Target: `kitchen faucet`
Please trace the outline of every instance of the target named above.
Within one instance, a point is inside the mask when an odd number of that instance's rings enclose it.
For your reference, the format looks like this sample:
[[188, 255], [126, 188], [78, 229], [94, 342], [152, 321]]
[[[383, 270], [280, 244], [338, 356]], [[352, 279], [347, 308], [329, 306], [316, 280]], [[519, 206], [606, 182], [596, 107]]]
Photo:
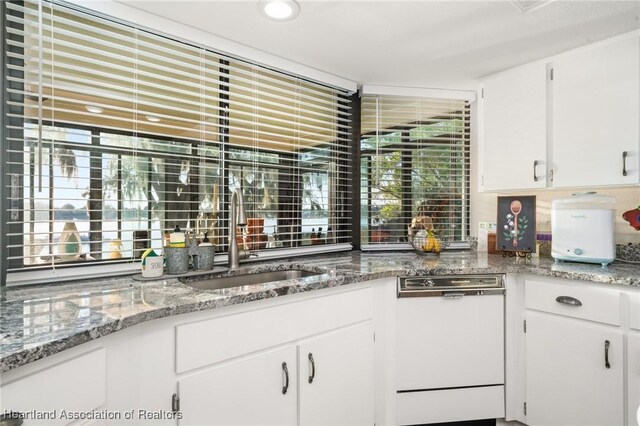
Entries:
[[231, 197], [230, 204], [229, 239], [228, 262], [229, 269], [235, 269], [239, 268], [239, 260], [248, 258], [253, 255], [257, 257], [257, 253], [248, 251], [244, 249], [241, 252], [238, 246], [236, 237], [237, 235], [237, 227], [244, 227], [247, 223], [246, 213], [244, 205], [242, 190], [241, 188], [236, 188], [233, 192]]

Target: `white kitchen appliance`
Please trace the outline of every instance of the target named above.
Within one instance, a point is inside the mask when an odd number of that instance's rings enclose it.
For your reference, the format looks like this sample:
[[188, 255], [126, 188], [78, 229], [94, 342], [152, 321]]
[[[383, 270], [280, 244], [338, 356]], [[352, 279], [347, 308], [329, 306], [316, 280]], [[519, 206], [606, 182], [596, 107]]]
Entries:
[[398, 277], [396, 349], [397, 372], [396, 387], [397, 425], [410, 425], [501, 418], [505, 416], [504, 391], [504, 302], [505, 283], [503, 275], [456, 275], [452, 276], [420, 276]]
[[592, 192], [588, 193], [576, 194], [568, 198], [552, 200], [552, 257], [557, 261], [571, 261], [591, 263], [600, 263], [604, 266], [614, 261], [615, 257], [614, 223], [615, 211], [615, 198], [601, 195]]

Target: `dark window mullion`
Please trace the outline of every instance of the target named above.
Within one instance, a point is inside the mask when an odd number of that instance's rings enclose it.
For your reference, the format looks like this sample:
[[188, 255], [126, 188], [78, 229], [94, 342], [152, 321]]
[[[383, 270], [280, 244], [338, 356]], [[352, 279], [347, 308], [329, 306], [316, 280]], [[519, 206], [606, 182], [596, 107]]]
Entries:
[[229, 179], [229, 159], [230, 155], [229, 138], [229, 77], [224, 77], [223, 74], [229, 74], [229, 61], [220, 59], [220, 104], [219, 126], [220, 140], [220, 169], [221, 173], [219, 181], [220, 206], [218, 211], [220, 227], [220, 238], [217, 240], [220, 245], [217, 251], [228, 251], [228, 232], [230, 208], [228, 208], [230, 202]]
[[90, 243], [90, 254], [97, 259], [102, 259], [102, 242], [103, 238], [102, 233], [103, 199], [103, 187], [102, 182], [104, 177], [102, 176], [103, 170], [102, 164], [103, 162], [102, 154], [99, 150], [100, 142], [100, 133], [98, 129], [92, 129], [91, 140], [93, 149], [90, 150], [90, 177], [89, 181], [90, 185], [89, 191], [88, 210], [90, 225], [89, 237]]
[[470, 142], [471, 134], [470, 111], [470, 107], [468, 104], [465, 108], [464, 123], [464, 136], [463, 155], [463, 166], [462, 171], [465, 184], [465, 189], [466, 195], [465, 200], [466, 204], [464, 214], [466, 226], [462, 231], [461, 239], [467, 239], [470, 235], [470, 178], [466, 178], [468, 172], [470, 177], [470, 153], [471, 147]]
[[366, 242], [370, 243], [371, 238], [372, 208], [373, 192], [373, 188], [371, 184], [372, 180], [373, 167], [372, 166], [372, 156], [368, 156], [369, 159], [367, 167], [368, 184], [367, 187], [367, 223], [366, 227], [367, 233]]
[[118, 188], [117, 195], [117, 230], [118, 240], [122, 241], [122, 223], [123, 215], [122, 217], [123, 209], [123, 203], [122, 196], [123, 198], [122, 177], [122, 156], [118, 155], [117, 159], [118, 163], [117, 170], [117, 184]]
[[[9, 57], [8, 52], [16, 53], [19, 57], [23, 55], [24, 49], [18, 46], [10, 46], [6, 41], [10, 39], [22, 42], [19, 37], [8, 32], [8, 28], [14, 28], [20, 31], [24, 30], [24, 25], [6, 19], [7, 13], [18, 18], [23, 18], [23, 13], [17, 11], [9, 10], [6, 6], [6, 2], [2, 1], [0, 5], [0, 37], [2, 64], [0, 71], [0, 87], [2, 88], [0, 106], [0, 140], [2, 144], [0, 156], [0, 168], [1, 196], [4, 202], [0, 227], [3, 243], [0, 248], [0, 286], [6, 282], [6, 273], [9, 268], [21, 268], [24, 264], [24, 257], [20, 258], [22, 253], [24, 244], [23, 229], [16, 229], [17, 226], [23, 227], [24, 217], [24, 171], [21, 165], [24, 160], [24, 153], [15, 153], [23, 150], [24, 132], [22, 128], [22, 120], [9, 116], [18, 117], [24, 116], [23, 95], [18, 94], [24, 91], [23, 84], [19, 82], [24, 79], [24, 72], [19, 69], [24, 66], [20, 59]], [[18, 176], [18, 185], [19, 199], [18, 203], [10, 202], [12, 187], [12, 176]], [[9, 207], [18, 209], [17, 216], [11, 213]], [[17, 69], [8, 69], [9, 65], [15, 65]], [[15, 93], [10, 93], [8, 89], [14, 89]], [[8, 80], [9, 77], [15, 77], [15, 80]], [[10, 261], [8, 257], [16, 257]], [[15, 236], [8, 236], [11, 232]], [[9, 249], [9, 246], [17, 247]], [[13, 104], [9, 105], [10, 100]]]
[[[301, 229], [302, 217], [301, 213], [302, 187], [302, 176], [300, 175], [299, 158], [299, 154], [280, 154], [280, 164], [282, 167], [279, 173], [278, 198], [278, 208], [277, 231], [283, 242], [284, 247], [296, 247], [301, 245], [301, 241], [302, 233]], [[284, 208], [279, 204], [285, 202]], [[287, 204], [291, 207], [286, 208]]]
[[403, 149], [401, 151], [401, 209], [403, 230], [406, 230], [408, 226], [411, 222], [413, 197], [412, 190], [412, 154], [413, 150], [406, 147], [409, 143], [410, 132], [403, 132], [401, 137]]

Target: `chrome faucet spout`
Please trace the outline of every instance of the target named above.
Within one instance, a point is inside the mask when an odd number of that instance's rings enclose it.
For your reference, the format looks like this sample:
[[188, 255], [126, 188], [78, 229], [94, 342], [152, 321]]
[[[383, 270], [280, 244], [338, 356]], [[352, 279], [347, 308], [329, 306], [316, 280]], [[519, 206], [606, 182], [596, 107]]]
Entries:
[[235, 269], [239, 268], [240, 252], [237, 242], [237, 226], [244, 227], [247, 222], [242, 191], [242, 188], [236, 188], [233, 192], [231, 198], [230, 205], [229, 238], [228, 264], [231, 269]]

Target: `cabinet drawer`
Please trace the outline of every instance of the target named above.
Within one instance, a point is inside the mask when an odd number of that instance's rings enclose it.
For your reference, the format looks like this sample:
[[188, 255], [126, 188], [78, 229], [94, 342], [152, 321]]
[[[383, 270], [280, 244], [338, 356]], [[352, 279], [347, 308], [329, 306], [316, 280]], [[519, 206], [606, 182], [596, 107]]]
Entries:
[[409, 425], [496, 418], [501, 418], [505, 417], [504, 398], [504, 385], [483, 387], [436, 390], [429, 391], [397, 393], [397, 425]]
[[180, 373], [257, 351], [372, 318], [373, 308], [373, 295], [370, 287], [361, 290], [349, 291], [335, 295], [312, 298], [307, 300], [249, 311], [182, 325], [176, 326], [176, 371]]
[[585, 283], [580, 287], [576, 286], [531, 280], [525, 280], [525, 302], [526, 308], [551, 313], [618, 326], [621, 322], [620, 303], [620, 293], [616, 291], [592, 287]]
[[62, 425], [74, 422], [71, 413], [85, 413], [100, 407], [105, 404], [106, 378], [106, 362], [104, 349], [99, 349], [52, 366], [7, 383], [3, 383], [0, 389], [0, 412], [11, 411], [27, 413], [33, 412], [46, 413], [45, 419], [25, 420], [25, 425], [33, 424]]

